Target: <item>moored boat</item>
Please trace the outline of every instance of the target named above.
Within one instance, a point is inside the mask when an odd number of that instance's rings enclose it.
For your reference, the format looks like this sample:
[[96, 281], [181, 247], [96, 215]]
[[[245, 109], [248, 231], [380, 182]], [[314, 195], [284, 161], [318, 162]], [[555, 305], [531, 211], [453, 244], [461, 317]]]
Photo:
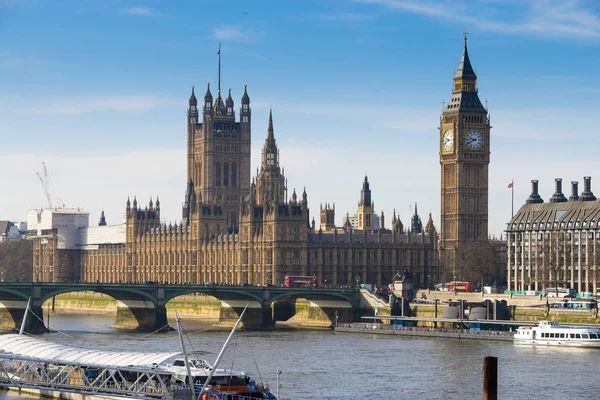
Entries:
[[521, 345], [536, 345], [587, 348], [600, 348], [600, 328], [564, 326], [552, 321], [542, 321], [536, 326], [522, 326], [518, 328], [514, 336], [514, 344]]

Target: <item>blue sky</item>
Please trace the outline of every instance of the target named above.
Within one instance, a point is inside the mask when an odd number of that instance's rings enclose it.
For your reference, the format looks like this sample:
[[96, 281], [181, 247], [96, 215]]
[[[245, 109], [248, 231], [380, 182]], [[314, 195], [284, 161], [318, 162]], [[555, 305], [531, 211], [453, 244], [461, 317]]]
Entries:
[[554, 177], [563, 177], [565, 193], [569, 191], [569, 182], [591, 174], [593, 189], [600, 181], [600, 164], [597, 158], [600, 96], [600, 5], [597, 1], [553, 0], [412, 1], [408, 0], [235, 1], [222, 2], [196, 1], [88, 1], [0, 0], [0, 161], [4, 167], [0, 177], [0, 219], [24, 220], [28, 209], [45, 205], [45, 198], [35, 173], [41, 170], [42, 160], [48, 165], [54, 192], [66, 205], [87, 208], [95, 224], [103, 207], [109, 223], [121, 223], [127, 196], [137, 195], [143, 202], [160, 195], [164, 220], [178, 222], [185, 189], [185, 112], [192, 84], [202, 96], [207, 80], [217, 85], [217, 42], [222, 42], [222, 88], [231, 87], [236, 107], [247, 83], [253, 112], [253, 171], [266, 133], [269, 107], [273, 107], [275, 131], [290, 189], [306, 187], [313, 216], [318, 213], [319, 203], [336, 203], [338, 225], [346, 212], [354, 213], [365, 172], [369, 175], [377, 212], [384, 211], [389, 222], [394, 208], [408, 224], [411, 204], [417, 202], [424, 221], [430, 211], [439, 228], [440, 188], [437, 129], [443, 101], [450, 99], [452, 78], [462, 51], [462, 32], [467, 26], [470, 57], [478, 73], [480, 99], [488, 101], [492, 124], [490, 179], [490, 233], [500, 235], [511, 213], [509, 182], [515, 180], [515, 208], [519, 207], [530, 193], [530, 179], [539, 179], [542, 198], [548, 200], [554, 189]]

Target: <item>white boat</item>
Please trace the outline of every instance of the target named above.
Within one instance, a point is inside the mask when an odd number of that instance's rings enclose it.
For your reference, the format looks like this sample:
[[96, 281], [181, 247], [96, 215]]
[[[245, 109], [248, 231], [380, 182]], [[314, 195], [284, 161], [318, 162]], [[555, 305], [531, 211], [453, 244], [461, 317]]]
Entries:
[[523, 345], [538, 345], [567, 347], [590, 348], [600, 348], [600, 329], [587, 327], [561, 326], [557, 322], [549, 321], [542, 321], [536, 326], [522, 326], [518, 328], [514, 336], [514, 344]]

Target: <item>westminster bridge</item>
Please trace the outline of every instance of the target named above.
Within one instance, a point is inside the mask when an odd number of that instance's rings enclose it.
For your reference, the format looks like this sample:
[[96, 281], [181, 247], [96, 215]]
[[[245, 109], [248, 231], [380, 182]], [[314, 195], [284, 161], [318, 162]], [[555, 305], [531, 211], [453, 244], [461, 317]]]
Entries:
[[293, 302], [297, 299], [307, 299], [313, 304], [322, 304], [321, 308], [333, 322], [338, 315], [343, 316], [345, 320], [356, 318], [360, 303], [360, 290], [352, 288], [323, 288], [305, 287], [287, 288], [274, 286], [198, 285], [145, 284], [125, 283], [90, 283], [0, 282], [0, 320], [4, 326], [19, 327], [28, 304], [30, 310], [34, 315], [27, 318], [25, 330], [32, 333], [38, 333], [46, 330], [43, 320], [42, 306], [44, 302], [60, 294], [85, 291], [105, 294], [117, 300], [117, 323], [124, 321], [135, 321], [138, 329], [152, 331], [168, 327], [166, 306], [169, 301], [179, 296], [197, 293], [211, 296], [221, 301], [230, 317], [238, 316], [247, 304], [248, 308], [242, 321], [249, 328], [267, 329], [273, 327], [276, 320], [285, 320], [291, 316], [288, 311], [287, 318], [279, 319], [274, 314], [275, 305]]

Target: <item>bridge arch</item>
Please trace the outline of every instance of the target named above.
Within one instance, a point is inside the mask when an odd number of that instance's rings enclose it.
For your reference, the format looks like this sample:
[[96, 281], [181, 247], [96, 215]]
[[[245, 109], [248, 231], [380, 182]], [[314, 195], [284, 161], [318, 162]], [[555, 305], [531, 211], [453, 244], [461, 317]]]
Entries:
[[288, 288], [276, 290], [271, 296], [269, 300], [269, 307], [273, 309], [273, 317], [274, 321], [291, 321], [296, 324], [310, 326], [329, 327], [334, 326], [336, 322], [353, 322], [357, 304], [356, 293], [332, 290], [324, 291], [319, 291], [308, 288]]
[[107, 288], [102, 286], [92, 287], [80, 287], [76, 286], [70, 287], [65, 286], [58, 288], [54, 288], [43, 290], [40, 299], [42, 304], [53, 297], [62, 294], [80, 292], [88, 292], [105, 294], [119, 301], [125, 302], [134, 299], [140, 299], [151, 302], [156, 308], [157, 304], [157, 300], [156, 297], [145, 291], [139, 290], [135, 288], [116, 290], [113, 288]]
[[303, 298], [308, 300], [315, 299], [343, 300], [346, 301], [353, 307], [355, 302], [354, 295], [349, 296], [348, 294], [342, 293], [330, 292], [326, 293], [316, 292], [308, 290], [300, 290], [288, 289], [285, 291], [279, 292], [271, 296], [269, 304], [270, 305], [274, 302], [280, 299], [288, 297], [299, 298]]
[[254, 286], [247, 287], [239, 286], [217, 285], [210, 285], [170, 286], [170, 285], [165, 288], [164, 302], [166, 306], [170, 301], [182, 296], [194, 294], [200, 294], [209, 296], [220, 302], [220, 308], [218, 311], [218, 320], [220, 324], [226, 321], [231, 322], [237, 320], [245, 307], [249, 305], [242, 320], [242, 324], [247, 328], [251, 329], [269, 327], [272, 325], [272, 318], [265, 308], [263, 288]]

